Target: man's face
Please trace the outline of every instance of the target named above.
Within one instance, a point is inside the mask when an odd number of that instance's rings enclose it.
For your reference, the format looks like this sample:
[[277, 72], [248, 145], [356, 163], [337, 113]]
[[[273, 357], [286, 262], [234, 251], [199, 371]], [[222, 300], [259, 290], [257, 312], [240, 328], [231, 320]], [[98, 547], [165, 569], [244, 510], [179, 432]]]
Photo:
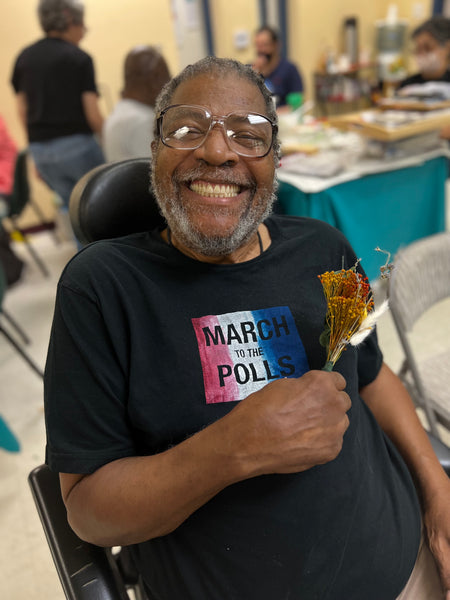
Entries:
[[265, 56], [269, 62], [277, 53], [278, 46], [276, 42], [274, 42], [269, 32], [263, 31], [255, 35], [254, 41], [256, 53], [259, 56]]
[[[271, 211], [274, 193], [274, 159], [272, 150], [264, 158], [248, 158], [240, 156], [230, 148], [220, 125], [215, 125], [200, 148], [192, 150], [170, 149], [157, 140], [152, 143], [153, 159], [152, 168], [153, 188], [168, 224], [179, 245], [205, 256], [225, 256], [233, 253], [254, 235], [259, 225]], [[170, 104], [185, 104], [206, 107], [214, 116], [224, 116], [237, 111], [247, 111], [266, 115], [265, 101], [258, 88], [249, 82], [234, 75], [222, 76], [213, 74], [198, 76], [181, 84], [176, 90]]]

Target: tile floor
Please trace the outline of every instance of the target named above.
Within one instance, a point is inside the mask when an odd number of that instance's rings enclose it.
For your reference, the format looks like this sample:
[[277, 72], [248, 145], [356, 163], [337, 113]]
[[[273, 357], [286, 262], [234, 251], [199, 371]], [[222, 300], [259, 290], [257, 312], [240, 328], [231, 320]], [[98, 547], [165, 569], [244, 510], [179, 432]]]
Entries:
[[[27, 476], [31, 469], [44, 461], [44, 423], [42, 381], [1, 335], [0, 344], [0, 413], [21, 442], [20, 453], [8, 453], [0, 448], [0, 598], [11, 600], [63, 600], [64, 597], [28, 487]], [[73, 241], [63, 241], [58, 247], [49, 233], [40, 233], [30, 237], [31, 242], [49, 269], [50, 277], [44, 278], [22, 244], [15, 244], [16, 252], [27, 262], [23, 278], [6, 293], [3, 306], [19, 323], [33, 341], [26, 349], [36, 363], [43, 369], [51, 323], [56, 284], [63, 267], [76, 250]]]
[[[2, 337], [0, 344], [0, 367], [1, 389], [0, 412], [21, 442], [21, 452], [11, 453], [0, 450], [0, 598], [11, 600], [63, 600], [64, 597], [28, 487], [27, 476], [31, 469], [44, 461], [44, 422], [42, 398], [42, 382]], [[16, 244], [17, 252], [27, 261], [27, 267], [20, 283], [8, 291], [4, 306], [22, 325], [33, 340], [28, 351], [38, 364], [43, 368], [51, 322], [56, 284], [62, 269], [75, 250], [74, 242], [66, 241], [57, 246], [48, 233], [32, 235], [31, 241], [49, 268], [51, 276], [46, 280], [31, 260], [22, 244]], [[379, 327], [380, 342], [387, 362], [395, 371], [400, 364], [402, 355], [389, 313], [382, 317]], [[440, 344], [450, 340], [450, 321], [448, 305], [429, 316], [433, 320], [440, 318], [442, 323]], [[431, 349], [435, 341], [427, 337], [427, 326], [425, 322], [423, 347]]]

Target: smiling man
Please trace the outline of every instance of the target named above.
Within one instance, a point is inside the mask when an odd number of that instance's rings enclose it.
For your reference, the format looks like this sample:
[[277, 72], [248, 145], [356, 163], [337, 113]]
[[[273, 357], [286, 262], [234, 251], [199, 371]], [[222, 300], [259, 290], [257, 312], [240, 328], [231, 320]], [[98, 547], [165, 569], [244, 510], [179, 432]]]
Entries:
[[[173, 83], [159, 99], [159, 106], [164, 107], [157, 122], [157, 136], [161, 143], [153, 142], [153, 186], [163, 213], [170, 226], [171, 242], [187, 255], [194, 251], [214, 262], [238, 262], [244, 255], [250, 258], [260, 254], [260, 244], [268, 243], [268, 232], [262, 222], [270, 214], [274, 198], [274, 158], [272, 147], [276, 132], [276, 116], [273, 110], [268, 111], [267, 103], [259, 88], [249, 81], [242, 81], [237, 89], [234, 83], [236, 76], [226, 68], [219, 81], [216, 74], [204, 73], [185, 81], [173, 91]], [[202, 98], [203, 106], [197, 106], [199, 88], [203, 89]]]
[[[151, 179], [167, 228], [88, 245], [69, 263], [60, 280], [45, 377], [48, 465], [58, 472], [71, 526], [84, 539], [99, 545], [131, 545], [151, 600], [277, 600], [282, 598], [348, 600], [442, 599], [449, 588], [450, 483], [430, 447], [407, 393], [395, 375], [383, 363], [375, 332], [358, 349], [349, 347], [332, 373], [321, 370], [326, 358], [319, 341], [326, 309], [318, 274], [357, 262], [344, 236], [324, 223], [307, 219], [271, 215], [279, 147], [273, 102], [261, 78], [250, 68], [231, 60], [209, 57], [188, 67], [165, 87], [158, 100]], [[421, 534], [421, 511], [410, 470], [420, 489], [426, 535], [441, 575]]]

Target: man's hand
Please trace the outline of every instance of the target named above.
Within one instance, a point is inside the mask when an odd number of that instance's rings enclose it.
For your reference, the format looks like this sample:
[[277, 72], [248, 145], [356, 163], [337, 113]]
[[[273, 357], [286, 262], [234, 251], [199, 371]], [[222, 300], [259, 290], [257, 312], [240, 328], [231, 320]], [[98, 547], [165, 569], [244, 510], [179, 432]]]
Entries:
[[448, 479], [448, 484], [440, 491], [424, 502], [424, 522], [426, 531], [426, 535], [430, 549], [435, 559], [440, 575], [446, 600], [450, 600], [450, 479]]
[[342, 449], [343, 437], [349, 425], [347, 412], [351, 406], [350, 398], [344, 390], [346, 383], [344, 378], [337, 372], [310, 371], [299, 379], [284, 379], [273, 382], [244, 400], [223, 419], [229, 421], [228, 426], [233, 429], [234, 435], [227, 436], [234, 446], [228, 451], [239, 460], [249, 476], [272, 473], [288, 473], [304, 471], [314, 466], [334, 460]]
[[262, 474], [299, 472], [333, 460], [340, 452], [344, 435], [349, 423], [346, 413], [352, 404], [345, 391], [345, 379], [336, 372], [312, 371], [297, 379], [283, 379], [272, 383], [243, 400], [225, 416], [168, 450], [152, 456], [127, 457], [108, 463], [90, 475], [61, 474], [61, 486], [70, 524], [80, 537], [95, 544], [108, 546], [133, 544], [170, 533], [195, 511], [223, 489], [234, 483]]

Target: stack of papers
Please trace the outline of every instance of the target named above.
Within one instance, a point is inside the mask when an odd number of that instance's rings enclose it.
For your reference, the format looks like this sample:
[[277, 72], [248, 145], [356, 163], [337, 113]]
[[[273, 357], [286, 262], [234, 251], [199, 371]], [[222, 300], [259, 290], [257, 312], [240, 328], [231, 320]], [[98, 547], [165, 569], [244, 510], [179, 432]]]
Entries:
[[450, 83], [448, 82], [431, 81], [421, 84], [413, 84], [405, 87], [398, 90], [397, 95], [401, 97], [406, 97], [410, 98], [423, 99], [450, 100]]
[[444, 82], [427, 82], [422, 84], [413, 84], [400, 89], [393, 98], [384, 98], [379, 103], [380, 108], [385, 109], [416, 110], [417, 111], [430, 111], [448, 107], [450, 106], [450, 83]]
[[282, 162], [283, 171], [301, 175], [306, 175], [314, 177], [332, 177], [343, 171], [345, 167], [345, 158], [342, 153], [331, 151], [323, 151], [314, 155], [294, 154], [283, 157]]

